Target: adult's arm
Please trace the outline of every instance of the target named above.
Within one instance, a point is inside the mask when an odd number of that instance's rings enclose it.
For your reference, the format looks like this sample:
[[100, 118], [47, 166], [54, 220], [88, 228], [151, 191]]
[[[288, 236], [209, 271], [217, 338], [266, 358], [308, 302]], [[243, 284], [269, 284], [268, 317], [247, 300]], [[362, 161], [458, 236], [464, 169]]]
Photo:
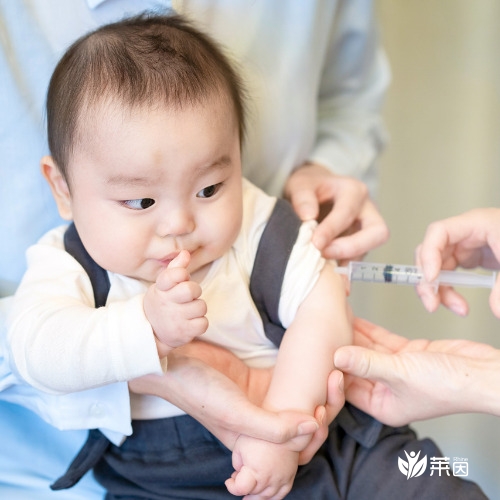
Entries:
[[329, 45], [324, 57], [324, 66], [317, 99], [317, 113], [316, 140], [304, 166], [294, 171], [287, 182], [285, 190], [300, 217], [304, 219], [315, 218], [319, 212], [318, 202], [333, 202], [333, 208], [326, 216], [316, 230], [314, 242], [326, 257], [340, 260], [357, 258], [386, 241], [388, 237], [387, 226], [370, 197], [365, 182], [375, 176], [374, 165], [386, 141], [386, 135], [381, 116], [381, 109], [390, 79], [389, 65], [380, 43], [374, 2], [345, 0], [339, 2], [331, 28]]
[[283, 443], [297, 436], [314, 433], [310, 444], [301, 454], [301, 463], [307, 463], [326, 437], [328, 423], [332, 421], [344, 404], [342, 374], [337, 370], [332, 371], [328, 381], [328, 400], [325, 406], [318, 407], [313, 418], [306, 413], [292, 412], [267, 412], [260, 407], [268, 388], [272, 374], [271, 369], [252, 369], [231, 353], [225, 349], [199, 341], [194, 341], [168, 354], [168, 370], [162, 375], [149, 375], [129, 382], [129, 388], [134, 392], [154, 395], [164, 398], [195, 418], [231, 449], [239, 434], [243, 434], [277, 443]]

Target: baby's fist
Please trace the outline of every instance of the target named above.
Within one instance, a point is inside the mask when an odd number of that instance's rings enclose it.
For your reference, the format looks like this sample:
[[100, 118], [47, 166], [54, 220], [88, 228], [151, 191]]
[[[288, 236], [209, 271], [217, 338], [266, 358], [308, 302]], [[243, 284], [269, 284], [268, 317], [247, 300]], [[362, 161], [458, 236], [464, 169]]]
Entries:
[[202, 291], [199, 284], [191, 280], [187, 268], [190, 261], [190, 253], [183, 249], [159, 275], [155, 284], [151, 285], [144, 299], [144, 308], [146, 316], [150, 322], [157, 340], [161, 344], [167, 349], [159, 353], [163, 355], [170, 350], [185, 344], [189, 342], [206, 331], [208, 327], [208, 321], [205, 316], [207, 311], [206, 303], [200, 298]]

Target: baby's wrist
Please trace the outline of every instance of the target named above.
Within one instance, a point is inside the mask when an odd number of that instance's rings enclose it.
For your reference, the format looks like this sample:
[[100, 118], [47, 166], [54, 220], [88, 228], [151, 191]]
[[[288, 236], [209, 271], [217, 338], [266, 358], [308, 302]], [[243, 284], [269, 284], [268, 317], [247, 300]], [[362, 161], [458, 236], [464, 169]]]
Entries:
[[160, 359], [166, 357], [173, 349], [172, 347], [162, 342], [161, 341], [153, 332], [154, 337], [158, 353], [158, 355]]

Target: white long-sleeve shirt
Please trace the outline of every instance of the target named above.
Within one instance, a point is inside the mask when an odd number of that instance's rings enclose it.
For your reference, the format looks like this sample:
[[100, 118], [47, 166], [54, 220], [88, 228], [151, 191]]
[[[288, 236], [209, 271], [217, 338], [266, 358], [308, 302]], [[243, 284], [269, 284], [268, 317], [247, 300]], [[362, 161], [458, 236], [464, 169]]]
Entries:
[[[28, 269], [15, 295], [9, 321], [8, 341], [15, 370], [26, 382], [38, 389], [56, 394], [64, 394], [126, 381], [150, 373], [162, 373], [152, 329], [143, 312], [143, 297], [150, 284], [109, 272], [110, 288], [106, 307], [95, 309], [90, 279], [77, 261], [65, 251], [63, 241], [65, 226], [52, 230], [28, 250]], [[276, 201], [247, 181], [243, 181], [243, 224], [239, 235], [232, 248], [214, 263], [200, 284], [203, 291], [201, 297], [207, 304], [209, 324], [207, 332], [199, 339], [226, 347], [252, 367], [272, 366], [278, 350], [265, 335], [260, 316], [249, 294], [249, 282], [260, 237]], [[298, 239], [292, 251], [285, 275], [279, 309], [280, 320], [286, 328], [292, 322], [298, 308], [316, 281], [325, 262], [310, 240], [315, 223], [303, 223]], [[132, 402], [132, 417], [142, 419], [167, 417], [182, 414], [181, 410], [160, 398], [134, 395]]]

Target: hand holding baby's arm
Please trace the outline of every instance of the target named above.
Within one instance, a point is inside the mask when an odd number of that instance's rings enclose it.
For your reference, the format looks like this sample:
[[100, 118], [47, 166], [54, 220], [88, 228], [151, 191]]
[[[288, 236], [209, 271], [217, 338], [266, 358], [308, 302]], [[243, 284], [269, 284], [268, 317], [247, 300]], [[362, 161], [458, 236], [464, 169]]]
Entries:
[[191, 280], [187, 268], [191, 257], [187, 251], [181, 251], [177, 257], [161, 272], [156, 281], [148, 290], [144, 299], [144, 309], [146, 316], [152, 327], [157, 343], [159, 355], [164, 356], [173, 349], [189, 342], [206, 331], [209, 322], [205, 316], [207, 310], [206, 303], [200, 298], [202, 291], [199, 284]]

